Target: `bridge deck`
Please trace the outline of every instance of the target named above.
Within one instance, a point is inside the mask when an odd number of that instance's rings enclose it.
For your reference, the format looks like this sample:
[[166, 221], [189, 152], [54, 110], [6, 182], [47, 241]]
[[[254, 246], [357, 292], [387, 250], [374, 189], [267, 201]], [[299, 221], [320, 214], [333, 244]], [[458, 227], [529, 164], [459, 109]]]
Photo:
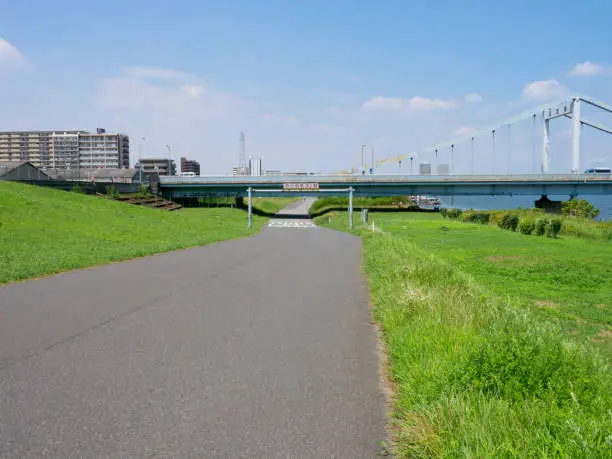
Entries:
[[[252, 189], [253, 195], [302, 195], [306, 193], [319, 193], [329, 195], [346, 195], [351, 188], [356, 196], [430, 195], [439, 196], [464, 195], [561, 195], [565, 196], [592, 195], [612, 195], [612, 174], [567, 174], [562, 175], [462, 175], [438, 176], [396, 175], [342, 176], [283, 176], [237, 177], [218, 176], [202, 177], [162, 177], [160, 187], [164, 195], [170, 199], [195, 198], [219, 194], [239, 196], [246, 196], [248, 187]], [[286, 190], [283, 185], [292, 183], [317, 184], [319, 190]]]

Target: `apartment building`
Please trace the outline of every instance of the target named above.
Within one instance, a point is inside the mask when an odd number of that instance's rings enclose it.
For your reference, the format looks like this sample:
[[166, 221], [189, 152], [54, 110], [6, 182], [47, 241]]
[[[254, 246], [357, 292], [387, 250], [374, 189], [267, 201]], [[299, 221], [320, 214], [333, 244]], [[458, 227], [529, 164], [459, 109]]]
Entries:
[[79, 167], [86, 168], [129, 168], [129, 136], [122, 134], [116, 134], [106, 133], [105, 129], [98, 128], [96, 134], [86, 133], [82, 133], [78, 135], [79, 149]]
[[181, 157], [180, 159], [180, 163], [181, 173], [191, 173], [191, 172], [198, 176], [200, 175], [200, 163], [194, 160], [189, 160], [185, 157]]
[[163, 176], [172, 175], [172, 176], [176, 175], [176, 165], [175, 161], [167, 158], [142, 158], [135, 166], [135, 170], [140, 170], [141, 164], [143, 174], [157, 173], [158, 175]]
[[32, 165], [44, 169], [104, 168], [129, 168], [129, 136], [121, 134], [107, 134], [104, 129], [98, 129], [95, 134], [84, 131], [22, 131], [0, 132], [0, 161], [29, 161]]

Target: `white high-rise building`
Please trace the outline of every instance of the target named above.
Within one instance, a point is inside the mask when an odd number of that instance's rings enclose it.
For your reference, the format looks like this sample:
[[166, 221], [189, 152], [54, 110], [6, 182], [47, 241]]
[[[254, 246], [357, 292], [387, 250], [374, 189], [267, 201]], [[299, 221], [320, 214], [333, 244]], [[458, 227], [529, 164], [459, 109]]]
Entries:
[[249, 175], [254, 176], [261, 176], [263, 175], [262, 166], [262, 162], [261, 158], [256, 157], [254, 158], [249, 158]]

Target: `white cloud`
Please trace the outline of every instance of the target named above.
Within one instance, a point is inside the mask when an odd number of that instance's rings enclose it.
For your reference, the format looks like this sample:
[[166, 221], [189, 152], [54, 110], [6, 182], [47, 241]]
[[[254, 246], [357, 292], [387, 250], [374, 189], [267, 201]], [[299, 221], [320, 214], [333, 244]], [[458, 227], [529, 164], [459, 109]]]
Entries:
[[202, 86], [198, 85], [185, 85], [181, 88], [187, 93], [188, 96], [192, 98], [196, 98], [200, 97], [203, 93], [204, 92], [204, 88]]
[[463, 126], [458, 128], [453, 131], [453, 135], [458, 136], [465, 136], [470, 134], [476, 132], [476, 129], [472, 126]]
[[314, 124], [313, 129], [318, 132], [329, 135], [333, 134], [346, 133], [347, 129], [344, 126], [325, 124], [322, 123], [318, 124]]
[[575, 66], [569, 73], [570, 76], [591, 76], [607, 74], [612, 74], [612, 67], [588, 61], [577, 64]]
[[392, 112], [413, 113], [415, 112], [455, 108], [457, 105], [455, 101], [451, 100], [433, 99], [417, 96], [410, 98], [394, 98], [381, 96], [377, 96], [363, 103], [362, 108], [367, 111]]
[[523, 96], [527, 99], [539, 101], [548, 101], [553, 99], [560, 98], [569, 93], [569, 89], [557, 81], [551, 79], [549, 80], [537, 81], [527, 84], [523, 89]]
[[299, 121], [295, 117], [288, 115], [281, 115], [266, 113], [263, 117], [264, 121], [270, 125], [286, 127], [296, 127], [300, 125]]
[[468, 93], [464, 98], [466, 102], [471, 103], [478, 103], [483, 101], [484, 100], [482, 96], [480, 94], [476, 93]]
[[149, 79], [160, 79], [167, 80], [172, 79], [193, 78], [193, 75], [184, 72], [171, 69], [167, 69], [158, 67], [134, 66], [128, 66], [123, 69], [125, 76], [136, 78]]
[[0, 68], [15, 69], [23, 68], [26, 64], [26, 60], [19, 50], [6, 40], [1, 38], [0, 39]]

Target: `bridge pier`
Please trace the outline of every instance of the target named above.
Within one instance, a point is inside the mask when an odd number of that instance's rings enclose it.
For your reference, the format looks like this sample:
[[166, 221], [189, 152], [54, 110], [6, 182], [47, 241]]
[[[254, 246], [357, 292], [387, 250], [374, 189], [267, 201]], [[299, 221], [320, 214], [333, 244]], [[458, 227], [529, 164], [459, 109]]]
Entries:
[[547, 195], [542, 195], [539, 199], [535, 201], [535, 208], [543, 209], [545, 213], [560, 214], [562, 209], [562, 201], [553, 201], [549, 199]]

